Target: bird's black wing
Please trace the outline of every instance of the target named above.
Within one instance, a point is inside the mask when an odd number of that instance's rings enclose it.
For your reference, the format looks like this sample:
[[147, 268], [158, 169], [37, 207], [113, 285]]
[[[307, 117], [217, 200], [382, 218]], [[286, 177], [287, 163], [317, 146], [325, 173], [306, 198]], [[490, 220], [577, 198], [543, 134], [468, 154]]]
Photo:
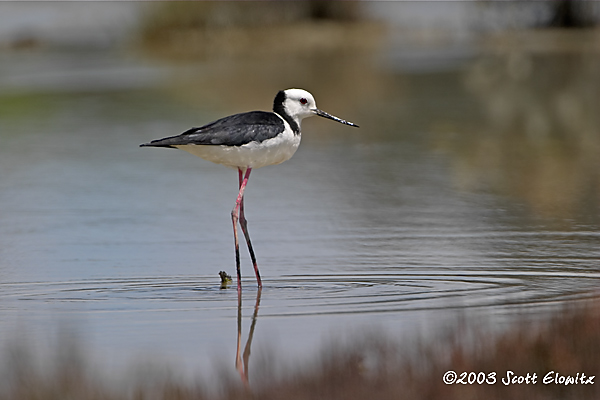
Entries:
[[215, 145], [240, 146], [254, 141], [261, 142], [268, 139], [273, 138], [284, 131], [285, 127], [282, 119], [272, 112], [255, 111], [231, 115], [199, 127], [192, 128], [179, 135], [156, 140], [140, 145], [143, 147], [147, 146], [158, 147], [172, 147], [180, 145]]

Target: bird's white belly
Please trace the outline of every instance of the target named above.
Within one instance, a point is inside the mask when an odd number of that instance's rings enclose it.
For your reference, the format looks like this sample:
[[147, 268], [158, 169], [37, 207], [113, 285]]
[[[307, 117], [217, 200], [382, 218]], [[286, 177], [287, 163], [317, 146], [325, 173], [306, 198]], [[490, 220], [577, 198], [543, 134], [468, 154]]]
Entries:
[[284, 133], [274, 138], [266, 140], [262, 142], [253, 142], [240, 146], [208, 145], [180, 145], [175, 147], [186, 151], [194, 155], [215, 163], [224, 165], [235, 168], [252, 168], [254, 169], [269, 165], [279, 164], [291, 158], [296, 151], [300, 143], [301, 137], [292, 133], [287, 129]]

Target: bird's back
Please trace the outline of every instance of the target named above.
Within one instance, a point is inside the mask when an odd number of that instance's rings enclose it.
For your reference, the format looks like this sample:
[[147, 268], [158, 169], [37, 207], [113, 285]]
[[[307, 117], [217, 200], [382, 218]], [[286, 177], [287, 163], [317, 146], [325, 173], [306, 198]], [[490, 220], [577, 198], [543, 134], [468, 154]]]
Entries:
[[285, 126], [283, 120], [273, 112], [255, 111], [228, 116], [212, 122], [200, 127], [195, 127], [188, 130], [179, 135], [174, 136], [152, 141], [141, 146], [162, 147], [173, 147], [187, 145], [210, 145], [233, 146], [241, 146], [252, 142], [256, 142], [260, 143], [266, 140], [274, 138], [285, 130]]

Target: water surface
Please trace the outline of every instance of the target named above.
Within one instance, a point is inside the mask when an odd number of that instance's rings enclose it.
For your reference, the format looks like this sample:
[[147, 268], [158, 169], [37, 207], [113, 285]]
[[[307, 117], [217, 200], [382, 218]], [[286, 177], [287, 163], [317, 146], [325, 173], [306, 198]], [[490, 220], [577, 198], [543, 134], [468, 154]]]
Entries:
[[[264, 284], [253, 332], [253, 358], [272, 352], [290, 364], [314, 356], [326, 341], [373, 328], [399, 339], [435, 334], [463, 315], [499, 330], [524, 313], [541, 318], [566, 302], [596, 298], [600, 274], [600, 226], [598, 216], [598, 162], [600, 155], [595, 115], [584, 108], [571, 111], [561, 98], [571, 96], [580, 107], [578, 69], [543, 68], [547, 60], [529, 59], [531, 67], [563, 80], [544, 99], [532, 100], [531, 116], [512, 106], [513, 99], [539, 91], [536, 77], [518, 84], [500, 69], [494, 82], [482, 81], [480, 69], [497, 68], [504, 60], [473, 59], [423, 75], [380, 61], [348, 68], [362, 79], [356, 88], [348, 87], [348, 76], [337, 76], [330, 82], [285, 62], [259, 74], [255, 60], [223, 70], [221, 62], [176, 65], [112, 53], [95, 54], [35, 52], [4, 55], [1, 104], [5, 112], [0, 121], [0, 333], [5, 338], [24, 336], [37, 346], [49, 345], [64, 325], [73, 326], [100, 364], [124, 366], [146, 356], [184, 367], [192, 374], [220, 363], [233, 369], [236, 351], [238, 302], [235, 286], [221, 290], [218, 274], [222, 269], [235, 276], [230, 214], [237, 192], [237, 173], [176, 150], [138, 148], [139, 143], [174, 134], [234, 112], [268, 108], [277, 89], [298, 85], [313, 92], [320, 108], [361, 125], [359, 131], [318, 118], [304, 121], [302, 147], [288, 163], [253, 171], [246, 194], [246, 213]], [[249, 258], [243, 245], [242, 338], [247, 338], [258, 295]], [[543, 129], [556, 104], [565, 109], [562, 128]], [[310, 60], [331, 76], [345, 60]], [[299, 75], [296, 82], [280, 74], [266, 85], [268, 75], [286, 66]], [[233, 87], [244, 73], [257, 75], [248, 87]], [[574, 121], [568, 112], [581, 113], [582, 118]]]

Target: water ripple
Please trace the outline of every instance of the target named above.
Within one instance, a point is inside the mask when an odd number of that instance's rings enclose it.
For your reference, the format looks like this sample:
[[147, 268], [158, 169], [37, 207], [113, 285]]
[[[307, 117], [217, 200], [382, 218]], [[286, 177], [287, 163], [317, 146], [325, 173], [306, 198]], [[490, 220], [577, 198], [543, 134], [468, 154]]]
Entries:
[[[374, 313], [522, 305], [532, 306], [536, 304], [596, 296], [594, 289], [600, 279], [600, 272], [567, 272], [511, 271], [473, 272], [463, 270], [457, 273], [434, 272], [358, 274], [288, 275], [264, 280], [262, 317], [269, 317]], [[213, 308], [232, 307], [236, 293], [234, 284], [225, 290], [220, 289], [218, 278], [203, 276], [180, 276], [121, 279], [97, 279], [56, 282], [21, 282], [0, 284], [0, 299], [51, 303], [76, 302], [117, 304], [124, 310], [137, 310], [141, 308]], [[255, 282], [249, 278], [244, 281], [244, 297], [251, 298], [256, 291]], [[102, 311], [104, 307], [100, 306], [91, 311]]]

